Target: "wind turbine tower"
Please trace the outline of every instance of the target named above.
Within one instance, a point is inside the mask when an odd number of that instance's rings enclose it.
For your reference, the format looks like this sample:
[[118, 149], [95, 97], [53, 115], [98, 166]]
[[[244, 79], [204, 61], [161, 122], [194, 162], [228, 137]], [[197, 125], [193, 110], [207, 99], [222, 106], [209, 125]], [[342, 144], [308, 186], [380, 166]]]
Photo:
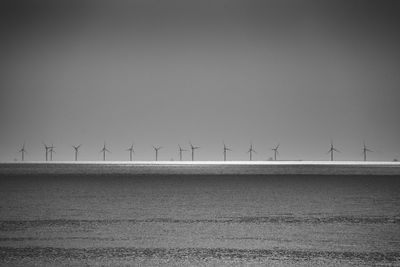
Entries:
[[194, 154], [195, 150], [201, 148], [197, 146], [192, 146], [194, 145], [190, 142], [189, 141], [191, 148], [192, 161], [194, 161]]
[[373, 152], [373, 151], [367, 148], [364, 140], [363, 145], [363, 149], [364, 161], [367, 161], [367, 152]]
[[331, 145], [330, 150], [326, 153], [329, 154], [330, 152], [331, 156], [331, 161], [335, 160], [334, 159], [334, 152], [338, 152], [340, 153], [339, 149], [338, 151], [333, 145], [333, 143], [331, 140]]
[[251, 162], [252, 160], [252, 155], [253, 151], [254, 153], [258, 153], [253, 149], [253, 145], [251, 142], [250, 147], [247, 153], [249, 153], [249, 158]]
[[188, 150], [184, 149], [179, 145], [178, 144], [179, 149], [179, 153], [180, 161], [182, 161], [182, 154], [184, 153], [181, 153]]
[[111, 153], [111, 151], [110, 151], [106, 148], [106, 144], [105, 141], [103, 147], [100, 151], [100, 153], [103, 153], [103, 161], [106, 161], [106, 152]]
[[48, 161], [48, 153], [50, 148], [51, 147], [47, 146], [44, 142], [43, 145], [45, 149], [45, 160]]
[[226, 161], [227, 150], [228, 151], [233, 151], [224, 144], [226, 143], [222, 144], [224, 145], [223, 151], [224, 155], [224, 161]]
[[53, 159], [53, 153], [55, 153], [55, 148], [53, 144], [51, 145], [53, 146], [49, 147], [50, 159], [51, 162]]
[[276, 162], [277, 158], [277, 154], [278, 156], [279, 154], [278, 150], [280, 145], [279, 143], [276, 147], [271, 149], [272, 150], [274, 151], [274, 159]]
[[74, 148], [75, 152], [75, 161], [79, 160], [78, 159], [78, 151], [81, 146], [81, 144], [77, 145], [79, 146], [71, 146]]
[[153, 146], [153, 147], [155, 151], [155, 160], [158, 161], [158, 151], [163, 147], [159, 146], [157, 147]]
[[131, 162], [133, 158], [134, 149], [133, 146], [133, 142], [131, 146], [132, 147], [130, 147], [126, 150], [129, 151], [130, 159]]
[[24, 161], [24, 155], [26, 152], [25, 146], [25, 142], [24, 142], [22, 147], [19, 151], [21, 154], [21, 160]]

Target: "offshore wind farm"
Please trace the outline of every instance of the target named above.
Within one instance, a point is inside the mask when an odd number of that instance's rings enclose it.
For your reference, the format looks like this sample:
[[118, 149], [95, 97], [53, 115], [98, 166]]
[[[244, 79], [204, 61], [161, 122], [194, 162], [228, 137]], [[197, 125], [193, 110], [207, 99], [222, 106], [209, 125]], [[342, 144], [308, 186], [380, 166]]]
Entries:
[[[55, 153], [55, 149], [54, 145], [48, 146], [44, 143], [46, 155], [45, 161], [53, 161], [53, 153]], [[280, 143], [276, 147], [269, 149], [273, 151], [273, 157], [268, 158], [267, 160], [265, 156], [263, 161], [272, 160], [277, 161], [277, 157], [279, 155], [279, 151]], [[334, 153], [342, 153], [334, 147], [332, 139], [331, 141], [330, 148], [326, 154], [330, 154], [330, 161], [334, 161]], [[363, 161], [367, 161], [367, 153], [375, 152], [367, 147], [364, 140], [362, 149]], [[25, 153], [27, 153], [26, 147], [26, 143], [24, 142], [21, 149], [17, 152], [21, 154], [20, 162], [25, 162]], [[223, 142], [222, 152], [223, 156], [223, 161], [227, 161], [227, 151], [232, 152], [232, 149], [226, 146], [227, 145]], [[133, 161], [133, 154], [135, 153], [134, 146], [133, 142], [130, 147], [124, 150], [129, 151], [129, 161]], [[194, 163], [194, 152], [201, 147], [195, 146], [190, 142], [189, 142], [191, 154], [191, 159]], [[103, 161], [106, 161], [106, 153], [111, 153], [111, 151], [106, 148], [106, 144], [104, 141], [103, 147], [100, 151], [103, 155]], [[183, 161], [183, 152], [188, 151], [188, 149], [184, 149], [178, 144], [179, 161]], [[253, 143], [251, 143], [248, 151], [247, 152], [249, 155], [249, 161], [253, 160], [252, 154], [256, 152], [253, 147]], [[78, 161], [78, 153], [82, 143], [77, 146], [72, 145], [72, 148], [74, 148], [75, 154], [75, 161]], [[155, 154], [155, 161], [158, 161], [158, 154], [159, 150], [163, 148], [162, 146], [153, 146]], [[206, 161], [214, 161], [218, 162], [218, 160], [208, 159], [203, 159]], [[291, 159], [291, 161], [302, 161], [304, 160], [298, 159]], [[169, 161], [174, 161], [172, 157]], [[14, 162], [18, 161], [15, 157]], [[392, 161], [396, 162], [397, 158]], [[235, 160], [238, 161], [244, 161], [242, 160]], [[140, 160], [139, 156], [137, 160]], [[316, 162], [319, 160], [313, 160]], [[351, 161], [356, 162], [352, 160]]]
[[[273, 153], [273, 157], [267, 158], [267, 150], [264, 154], [264, 160], [253, 160], [253, 153], [257, 153], [251, 141], [249, 151], [240, 153], [243, 160], [227, 160], [227, 152], [234, 153], [234, 151], [223, 142], [221, 148], [222, 160], [194, 160], [195, 152], [201, 146], [195, 146], [189, 140], [189, 149], [184, 149], [178, 143], [178, 150], [179, 160], [165, 159], [159, 160], [159, 152], [164, 146], [153, 146], [155, 160], [143, 160], [134, 148], [134, 143], [124, 151], [129, 152], [129, 160], [106, 160], [106, 153], [111, 153], [104, 141], [103, 148], [99, 151], [103, 156], [103, 161], [94, 160], [78, 161], [78, 152], [82, 144], [73, 147], [75, 151], [74, 161], [53, 161], [52, 154], [55, 148], [53, 144], [50, 148], [45, 145], [46, 151], [51, 156], [44, 161], [25, 161], [26, 143], [23, 143], [22, 148], [18, 151], [21, 155], [21, 161], [8, 162], [0, 163], [0, 173], [9, 174], [44, 174], [48, 173], [67, 174], [100, 174], [98, 169], [101, 165], [100, 173], [114, 175], [122, 174], [135, 176], [152, 175], [264, 175], [350, 175], [400, 175], [400, 163], [396, 159], [392, 161], [367, 161], [367, 153], [374, 152], [367, 147], [364, 140], [359, 160], [334, 160], [334, 153], [342, 153], [333, 144], [331, 139], [329, 152], [329, 157], [324, 160], [314, 160], [278, 159], [280, 143], [270, 149]], [[190, 157], [183, 158], [183, 152], [191, 152]], [[250, 155], [249, 159], [245, 160], [246, 154]], [[136, 156], [133, 161], [134, 152]], [[21, 163], [25, 163], [22, 168]]]

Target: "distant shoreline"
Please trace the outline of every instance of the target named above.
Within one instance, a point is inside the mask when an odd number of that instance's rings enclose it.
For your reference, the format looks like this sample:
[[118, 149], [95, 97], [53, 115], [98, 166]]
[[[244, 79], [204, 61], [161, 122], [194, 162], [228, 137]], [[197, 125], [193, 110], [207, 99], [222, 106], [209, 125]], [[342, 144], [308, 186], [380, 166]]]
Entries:
[[326, 161], [294, 160], [282, 160], [280, 161], [22, 161], [16, 161], [0, 162], [0, 165], [9, 164], [81, 164], [86, 165], [90, 164], [107, 165], [121, 165], [119, 164], [128, 165], [364, 165], [383, 165], [400, 166], [400, 161]]
[[94, 162], [90, 161], [72, 162], [51, 162], [18, 162], [0, 163], [0, 175], [4, 176], [15, 175], [62, 175], [66, 174], [77, 175], [128, 175], [135, 176], [158, 175], [269, 175], [387, 175], [400, 176], [400, 162], [378, 162], [344, 161], [233, 161], [184, 161], [180, 162], [170, 161], [135, 161], [131, 162], [127, 161], [109, 161]]

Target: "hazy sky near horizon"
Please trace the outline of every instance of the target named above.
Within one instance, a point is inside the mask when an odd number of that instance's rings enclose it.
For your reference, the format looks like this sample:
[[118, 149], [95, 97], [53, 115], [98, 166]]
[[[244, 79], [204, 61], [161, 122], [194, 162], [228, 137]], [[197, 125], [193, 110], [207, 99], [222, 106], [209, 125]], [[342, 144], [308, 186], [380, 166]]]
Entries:
[[154, 160], [152, 145], [164, 146], [159, 155], [161, 160], [178, 159], [177, 144], [188, 148], [189, 140], [202, 148], [195, 152], [197, 160], [222, 160], [222, 141], [232, 148], [229, 159], [242, 160], [249, 158], [246, 153], [251, 140], [257, 152], [254, 159], [263, 160], [272, 156], [271, 148], [280, 142], [281, 159], [329, 159], [328, 151], [331, 138], [342, 153], [335, 155], [338, 160], [362, 159], [361, 151], [363, 140], [375, 151], [369, 158], [375, 160], [390, 160], [400, 157], [400, 30], [400, 1], [334, 0], [207, 0], [203, 1], [185, 0], [157, 1], [150, 0], [116, 1], [5, 1], [0, 4], [0, 59], [0, 161], [19, 159], [18, 151], [25, 140], [28, 153], [26, 160], [44, 160], [43, 142], [56, 145], [55, 160], [73, 160], [72, 144], [83, 143], [80, 160], [99, 160], [102, 145], [105, 140], [112, 152], [107, 158], [111, 160], [128, 160], [127, 149], [133, 140], [136, 150], [135, 159]]

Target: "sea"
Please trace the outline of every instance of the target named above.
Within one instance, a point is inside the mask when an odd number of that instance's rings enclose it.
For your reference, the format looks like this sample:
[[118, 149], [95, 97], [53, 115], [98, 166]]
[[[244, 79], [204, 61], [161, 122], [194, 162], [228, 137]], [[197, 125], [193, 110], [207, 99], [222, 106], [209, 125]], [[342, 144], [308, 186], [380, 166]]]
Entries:
[[269, 163], [256, 162], [228, 163], [154, 163], [149, 162], [135, 163], [0, 163], [0, 266], [400, 266], [400, 165], [396, 163], [338, 163], [304, 162]]

